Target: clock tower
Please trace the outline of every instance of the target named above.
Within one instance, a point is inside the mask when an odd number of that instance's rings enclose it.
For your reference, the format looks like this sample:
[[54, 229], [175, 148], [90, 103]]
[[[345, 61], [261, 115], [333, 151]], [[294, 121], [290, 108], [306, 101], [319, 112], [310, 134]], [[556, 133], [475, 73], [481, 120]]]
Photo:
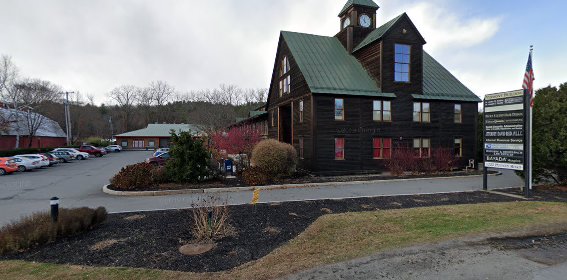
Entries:
[[335, 36], [342, 42], [345, 47], [350, 52], [372, 31], [376, 28], [376, 14], [379, 7], [373, 0], [348, 0], [339, 14], [340, 22], [340, 32]]

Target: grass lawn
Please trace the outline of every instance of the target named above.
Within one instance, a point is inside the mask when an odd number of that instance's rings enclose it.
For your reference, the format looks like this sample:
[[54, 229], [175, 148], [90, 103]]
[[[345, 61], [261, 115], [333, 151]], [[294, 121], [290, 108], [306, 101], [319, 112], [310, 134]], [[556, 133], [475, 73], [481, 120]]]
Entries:
[[567, 203], [515, 202], [421, 208], [328, 215], [321, 217], [299, 236], [260, 260], [239, 267], [227, 272], [219, 273], [188, 273], [152, 270], [116, 268], [100, 268], [33, 263], [20, 261], [0, 261], [0, 279], [6, 279], [121, 279], [269, 279], [279, 277], [321, 265], [329, 264], [370, 255], [381, 251], [424, 243], [437, 242], [467, 236], [535, 230], [549, 226], [567, 228]]

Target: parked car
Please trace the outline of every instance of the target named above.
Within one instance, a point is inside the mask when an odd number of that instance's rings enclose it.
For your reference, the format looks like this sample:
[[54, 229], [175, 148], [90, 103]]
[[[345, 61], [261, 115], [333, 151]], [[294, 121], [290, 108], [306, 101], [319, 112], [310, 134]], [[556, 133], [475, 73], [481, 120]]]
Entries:
[[49, 162], [49, 166], [52, 166], [60, 163], [61, 161], [58, 157], [52, 154], [48, 153], [41, 154], [48, 158]]
[[146, 159], [146, 163], [148, 163], [156, 165], [164, 165], [171, 157], [168, 151], [157, 156]]
[[19, 172], [22, 172], [39, 168], [41, 167], [40, 162], [39, 160], [33, 160], [25, 157], [15, 156], [11, 159], [13, 159], [17, 166]]
[[20, 157], [24, 157], [33, 160], [39, 160], [40, 169], [42, 167], [46, 167], [51, 166], [50, 161], [47, 157], [41, 154], [27, 154], [23, 155], [17, 155]]
[[122, 147], [119, 145], [110, 145], [105, 148], [106, 149], [108, 150], [106, 151], [115, 152], [120, 152], [122, 151]]
[[18, 171], [18, 167], [14, 160], [11, 158], [0, 158], [0, 176], [13, 173], [17, 171]]
[[78, 150], [81, 152], [87, 153], [90, 155], [96, 156], [97, 157], [101, 157], [107, 154], [107, 152], [103, 149], [98, 148], [91, 145], [82, 145]]
[[73, 159], [82, 160], [89, 158], [89, 153], [77, 151], [79, 150], [72, 148], [58, 148], [53, 150], [55, 152], [60, 151], [67, 152], [71, 155]]
[[170, 148], [160, 148], [158, 149], [154, 152], [153, 157], [156, 157], [160, 155], [160, 154], [167, 153], [170, 151]]
[[59, 159], [59, 161], [63, 163], [67, 163], [74, 159], [73, 158], [69, 152], [59, 151], [53, 151], [48, 153], [51, 154], [55, 156]]

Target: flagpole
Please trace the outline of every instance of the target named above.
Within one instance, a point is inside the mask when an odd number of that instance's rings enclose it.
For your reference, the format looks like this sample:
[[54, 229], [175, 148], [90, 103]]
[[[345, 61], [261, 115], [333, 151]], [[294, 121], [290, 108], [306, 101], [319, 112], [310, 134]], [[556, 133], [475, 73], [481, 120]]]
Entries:
[[[529, 170], [528, 174], [529, 176], [529, 190], [531, 191], [533, 188], [533, 144], [532, 146], [533, 140], [533, 105], [532, 107], [533, 102], [532, 98], [534, 98], [535, 97], [533, 93], [534, 89], [532, 84], [532, 93], [530, 93], [530, 105], [529, 110], [530, 114], [529, 135]], [[532, 70], [533, 68], [533, 45], [531, 45], [530, 48], [530, 54], [532, 61]]]

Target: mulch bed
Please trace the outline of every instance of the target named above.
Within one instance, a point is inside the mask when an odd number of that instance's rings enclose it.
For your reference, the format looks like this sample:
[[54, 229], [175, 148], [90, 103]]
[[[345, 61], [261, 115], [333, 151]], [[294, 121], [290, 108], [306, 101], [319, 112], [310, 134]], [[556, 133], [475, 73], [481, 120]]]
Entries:
[[[380, 174], [351, 175], [335, 176], [318, 176], [300, 172], [288, 178], [275, 179], [270, 185], [301, 184], [323, 183], [340, 182], [367, 181], [381, 180], [404, 179], [431, 178], [454, 176], [466, 176], [481, 175], [483, 172], [475, 170], [476, 171], [460, 171], [448, 173], [430, 174], [422, 174], [414, 175], [410, 174], [402, 176], [392, 176]], [[155, 191], [178, 190], [196, 189], [219, 188], [244, 187], [249, 186], [239, 178], [231, 178], [229, 179], [209, 181], [197, 184], [183, 184], [169, 183], [151, 187], [140, 187], [131, 191]], [[111, 184], [108, 189], [119, 191], [123, 191], [114, 188]], [[490, 171], [489, 173], [494, 174], [499, 172]]]
[[[530, 199], [539, 201], [562, 202], [567, 202], [567, 187], [557, 186], [535, 186], [531, 193]], [[498, 191], [506, 193], [524, 196], [525, 193], [519, 188], [510, 188], [508, 189], [498, 190]]]
[[511, 197], [483, 192], [365, 198], [338, 200], [326, 200], [269, 204], [230, 206], [230, 224], [235, 228], [237, 235], [220, 240], [212, 251], [199, 256], [185, 256], [178, 252], [180, 246], [188, 243], [193, 239], [191, 229], [191, 210], [181, 210], [109, 215], [108, 220], [101, 226], [85, 234], [60, 240], [54, 243], [22, 253], [0, 257], [0, 259], [15, 259], [48, 263], [69, 264], [95, 266], [111, 266], [158, 269], [194, 272], [211, 272], [227, 270], [260, 258], [297, 236], [319, 217], [328, 213], [337, 213], [371, 211], [382, 209], [394, 209], [446, 205], [517, 201]]

